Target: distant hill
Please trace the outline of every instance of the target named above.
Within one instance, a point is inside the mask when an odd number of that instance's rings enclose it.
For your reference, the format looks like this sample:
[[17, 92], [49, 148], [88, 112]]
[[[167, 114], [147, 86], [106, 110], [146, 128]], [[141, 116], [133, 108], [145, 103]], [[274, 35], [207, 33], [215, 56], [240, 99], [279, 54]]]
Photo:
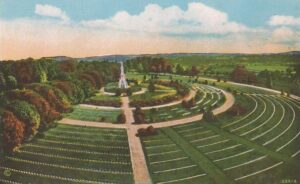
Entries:
[[66, 61], [74, 58], [70, 57], [64, 56], [54, 56], [52, 57], [44, 57], [42, 58], [48, 59], [52, 59], [58, 61]]
[[289, 52], [279, 53], [276, 55], [283, 55], [296, 56], [300, 56], [300, 51], [291, 51]]
[[129, 59], [131, 59], [139, 56], [137, 55], [107, 55], [105, 56], [96, 56], [81, 58], [75, 58], [79, 61], [113, 61], [118, 62], [125, 61]]
[[157, 57], [174, 58], [188, 56], [229, 56], [258, 55], [271, 55], [292, 56], [300, 56], [300, 51], [289, 51], [291, 52], [275, 53], [254, 54], [233, 53], [168, 53], [150, 54], [130, 55], [115, 55], [95, 56], [79, 58], [73, 58], [65, 56], [64, 56], [44, 57], [53, 59], [57, 61], [64, 61], [72, 59], [75, 59], [79, 61], [85, 61], [89, 62], [94, 61], [105, 61], [120, 62], [128, 60], [133, 58], [140, 57]]

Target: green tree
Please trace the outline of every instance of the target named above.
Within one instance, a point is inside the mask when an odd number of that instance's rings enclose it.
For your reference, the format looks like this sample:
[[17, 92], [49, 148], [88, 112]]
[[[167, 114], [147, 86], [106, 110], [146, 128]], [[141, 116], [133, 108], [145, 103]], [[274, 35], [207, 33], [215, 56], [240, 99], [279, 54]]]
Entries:
[[176, 69], [175, 73], [176, 71], [176, 74], [184, 74], [184, 70], [183, 66], [182, 66], [179, 64], [177, 64], [176, 67], [175, 71]]
[[7, 81], [7, 86], [9, 89], [13, 89], [17, 88], [17, 83], [18, 85], [16, 78], [14, 76], [10, 75], [7, 77], [6, 83]]
[[270, 72], [268, 72], [266, 78], [266, 87], [269, 88], [273, 88], [273, 84], [272, 75], [271, 76]]
[[36, 134], [38, 129], [40, 125], [40, 116], [34, 106], [24, 101], [16, 100], [14, 101], [13, 101], [8, 105], [8, 109], [12, 111], [18, 118], [19, 119], [24, 122], [25, 126], [24, 132], [25, 136], [25, 139], [30, 139]]
[[3, 73], [0, 72], [0, 92], [5, 90], [6, 88], [6, 81], [4, 77]]

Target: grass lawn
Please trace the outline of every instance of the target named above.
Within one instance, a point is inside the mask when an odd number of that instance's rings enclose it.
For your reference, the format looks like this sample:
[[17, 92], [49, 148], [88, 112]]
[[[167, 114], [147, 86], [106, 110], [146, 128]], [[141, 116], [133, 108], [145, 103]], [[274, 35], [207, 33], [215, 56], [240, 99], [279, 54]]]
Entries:
[[74, 109], [73, 112], [66, 114], [65, 113], [65, 117], [72, 119], [87, 121], [109, 122], [116, 123], [117, 117], [121, 112], [120, 110], [107, 110], [91, 108], [86, 107], [74, 106], [73, 109]]
[[[264, 94], [262, 95], [236, 95], [236, 102], [246, 105], [247, 110], [246, 114], [237, 117], [233, 117], [228, 113], [224, 113], [218, 116], [217, 122], [209, 123], [202, 121], [158, 130], [158, 135], [143, 138], [143, 144], [148, 162], [152, 178], [157, 183], [178, 183], [182, 182], [187, 183], [225, 183], [223, 182], [247, 184], [256, 183], [260, 184], [267, 183], [280, 183], [285, 179], [295, 180], [299, 181], [300, 177], [298, 176], [300, 157], [300, 118], [295, 114], [299, 113], [299, 102], [283, 97]], [[181, 173], [190, 174], [188, 176]], [[222, 181], [218, 180], [223, 177]]]
[[86, 103], [94, 105], [105, 106], [109, 106], [120, 107], [121, 105], [121, 101], [120, 97], [116, 96], [105, 95], [100, 93], [97, 93], [95, 96], [91, 97], [86, 100]]
[[[145, 104], [140, 106], [150, 106], [150, 105], [153, 101], [162, 100], [163, 100], [166, 98], [174, 97], [175, 98], [181, 98], [177, 95], [177, 91], [174, 89], [170, 87], [159, 85], [154, 85], [156, 86], [156, 90], [154, 92], [146, 91], [145, 93], [137, 95], [134, 95], [130, 97], [130, 103], [132, 104]], [[143, 84], [140, 86], [147, 87], [148, 84]], [[148, 103], [149, 105], [147, 105]], [[135, 105], [131, 105], [133, 106]]]
[[197, 100], [195, 106], [188, 108], [183, 107], [181, 103], [173, 106], [158, 108], [154, 110], [156, 111], [150, 110], [144, 110], [144, 111], [146, 115], [146, 121], [149, 122], [158, 122], [170, 120], [175, 119], [182, 118], [199, 114], [201, 113], [201, 109], [207, 109], [212, 107], [216, 108], [224, 103], [225, 100], [223, 95], [218, 92], [214, 89], [208, 87], [204, 85], [200, 85], [196, 84], [193, 86], [198, 86], [200, 91], [204, 94], [203, 95], [198, 101]]

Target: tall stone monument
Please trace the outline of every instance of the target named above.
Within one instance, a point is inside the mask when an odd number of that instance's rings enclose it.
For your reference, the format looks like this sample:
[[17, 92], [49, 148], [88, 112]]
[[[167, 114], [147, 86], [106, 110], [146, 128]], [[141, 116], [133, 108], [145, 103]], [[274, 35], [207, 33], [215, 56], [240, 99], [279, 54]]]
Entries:
[[128, 88], [128, 84], [126, 80], [126, 75], [125, 77], [123, 62], [121, 62], [120, 72], [119, 85], [118, 83], [119, 88]]

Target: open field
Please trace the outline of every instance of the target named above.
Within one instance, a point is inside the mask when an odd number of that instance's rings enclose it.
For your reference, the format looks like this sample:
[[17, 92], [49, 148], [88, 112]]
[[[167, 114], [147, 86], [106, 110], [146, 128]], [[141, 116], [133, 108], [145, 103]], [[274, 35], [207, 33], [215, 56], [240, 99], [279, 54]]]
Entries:
[[278, 56], [256, 55], [246, 55], [238, 56], [240, 55], [232, 56], [211, 56], [189, 56], [172, 58], [168, 60], [173, 64], [180, 64], [186, 67], [190, 67], [193, 65], [198, 66], [203, 71], [207, 70], [208, 71], [220, 72], [222, 73], [227, 72], [231, 72], [233, 68], [237, 65], [241, 64], [246, 66], [250, 71], [259, 72], [265, 70], [268, 65], [268, 70], [273, 71], [286, 71], [286, 69], [291, 67], [294, 63], [298, 62], [299, 56]]
[[7, 156], [0, 167], [1, 173], [6, 172], [7, 176], [2, 175], [0, 179], [1, 183], [10, 183], [14, 182], [21, 183], [132, 183], [133, 178], [128, 144], [126, 131], [118, 129], [102, 129], [91, 127], [72, 126], [64, 125], [59, 125], [57, 127], [47, 131], [43, 137], [36, 138], [33, 142], [23, 145], [19, 152], [12, 156]]
[[98, 109], [86, 107], [74, 106], [73, 109], [74, 109], [73, 112], [66, 114], [65, 117], [72, 119], [87, 121], [109, 122], [116, 123], [117, 117], [121, 112], [120, 110], [110, 110]]

